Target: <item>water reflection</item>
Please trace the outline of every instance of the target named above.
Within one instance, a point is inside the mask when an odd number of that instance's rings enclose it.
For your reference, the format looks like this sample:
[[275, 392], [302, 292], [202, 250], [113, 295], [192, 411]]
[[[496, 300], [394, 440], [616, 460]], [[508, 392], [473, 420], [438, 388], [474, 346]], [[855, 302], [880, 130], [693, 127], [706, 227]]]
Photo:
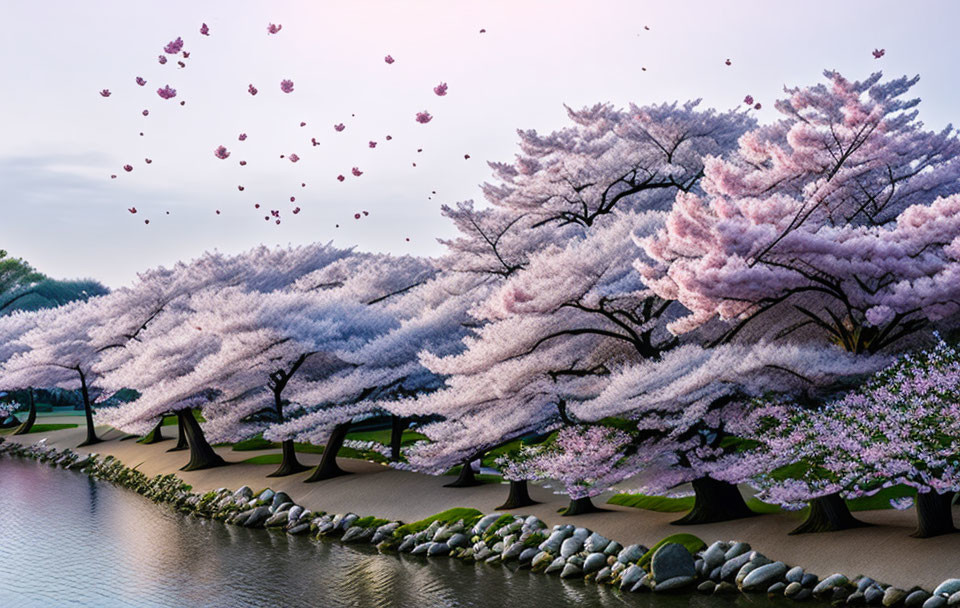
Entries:
[[505, 605], [596, 608], [635, 606], [650, 608], [716, 608], [723, 606], [770, 608], [774, 603], [761, 596], [725, 598], [623, 594], [613, 589], [482, 564], [466, 564], [455, 560], [383, 555], [370, 548], [290, 537], [281, 533], [245, 529], [182, 515], [156, 505], [129, 491], [30, 461], [0, 458], [0, 607], [82, 606], [87, 607], [216, 607], [237, 608], [271, 606], [341, 608], [501, 608]]

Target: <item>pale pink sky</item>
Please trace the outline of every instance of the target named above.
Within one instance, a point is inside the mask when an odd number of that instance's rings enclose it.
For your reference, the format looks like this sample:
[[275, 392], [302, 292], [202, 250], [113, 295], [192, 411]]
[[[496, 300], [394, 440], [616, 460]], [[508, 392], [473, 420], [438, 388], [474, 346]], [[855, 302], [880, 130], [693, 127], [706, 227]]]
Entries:
[[[959, 11], [951, 2], [925, 2], [905, 12], [901, 3], [880, 1], [779, 3], [755, 2], [500, 1], [194, 2], [67, 1], [2, 3], [4, 35], [0, 40], [3, 128], [0, 144], [0, 246], [55, 277], [93, 277], [115, 286], [130, 282], [138, 270], [195, 256], [206, 249], [237, 251], [255, 246], [333, 240], [337, 245], [400, 253], [437, 254], [437, 236], [450, 236], [451, 228], [439, 214], [439, 204], [481, 198], [478, 185], [490, 177], [485, 160], [510, 160], [516, 150], [516, 127], [548, 131], [565, 125], [564, 103], [577, 107], [602, 101], [643, 104], [702, 97], [705, 105], [730, 109], [748, 93], [764, 104], [760, 120], [775, 119], [772, 103], [784, 85], [816, 83], [825, 67], [858, 79], [880, 68], [889, 76], [920, 73], [921, 117], [936, 129], [956, 119], [960, 43], [953, 32]], [[190, 56], [186, 69], [156, 61], [165, 44], [180, 35]], [[167, 83], [178, 90], [177, 98], [164, 102], [154, 91]], [[233, 152], [227, 161], [216, 160], [211, 151], [222, 143]], [[281, 209], [282, 225], [264, 221], [267, 209]], [[286, 96], [278, 87], [284, 77], [295, 81], [295, 92]], [[431, 89], [442, 80], [450, 85], [447, 97], [436, 97]], [[413, 120], [422, 109], [435, 116], [427, 126]], [[280, 34], [267, 36], [268, 22], [283, 24]], [[302, 158], [296, 165], [278, 156], [292, 152]], [[870, 54], [878, 46], [888, 51], [879, 61]], [[210, 25], [210, 37], [199, 35], [201, 21]], [[245, 92], [250, 82], [261, 90], [255, 98]], [[133, 82], [138, 74], [149, 81], [143, 89]], [[104, 87], [114, 92], [106, 100], [96, 93]], [[357, 222], [352, 215], [364, 209], [371, 213]], [[364, 171], [362, 178], [349, 175], [353, 165]], [[341, 134], [332, 129], [339, 121], [348, 126]], [[382, 60], [388, 52], [397, 60], [392, 66]]]

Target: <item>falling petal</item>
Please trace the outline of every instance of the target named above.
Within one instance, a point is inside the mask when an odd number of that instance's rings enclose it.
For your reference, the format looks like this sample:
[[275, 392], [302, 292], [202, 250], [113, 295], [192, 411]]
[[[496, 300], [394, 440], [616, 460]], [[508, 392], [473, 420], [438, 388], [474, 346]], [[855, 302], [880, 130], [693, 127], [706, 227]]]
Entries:
[[238, 185], [238, 190], [242, 192], [245, 189], [244, 186], [240, 185]]
[[144, 86], [147, 82], [146, 80], [139, 76], [137, 76], [136, 79], [136, 83], [140, 86]]
[[146, 164], [150, 164], [152, 163], [152, 159], [148, 158], [145, 158], [145, 162]]
[[468, 154], [464, 154], [464, 159], [470, 159], [470, 155]]
[[725, 60], [725, 65], [729, 66], [733, 64], [729, 58]]
[[129, 209], [127, 210], [132, 214], [136, 214], [137, 212], [137, 211], [136, 207], [127, 208]]
[[148, 116], [149, 115], [149, 111], [146, 109], [145, 108], [142, 112], [143, 117], [144, 116]]
[[448, 86], [445, 82], [441, 82], [440, 84], [433, 88], [434, 93], [438, 96], [445, 96], [447, 93]]
[[759, 110], [762, 108], [762, 104], [758, 102], [754, 105], [754, 109]]
[[157, 89], [157, 93], [161, 98], [166, 99], [170, 99], [176, 96], [177, 93], [175, 89], [172, 88], [168, 85], [166, 85], [162, 88]]
[[241, 141], [245, 141], [247, 138], [247, 134], [245, 133], [241, 133], [240, 135], [239, 133], [238, 140]]
[[182, 61], [177, 61], [178, 65], [182, 68], [185, 68], [186, 66], [186, 64]]
[[358, 177], [362, 175], [363, 173], [364, 172], [360, 171], [358, 167], [353, 167], [351, 171], [354, 176]]
[[183, 50], [182, 55], [184, 58], [188, 58], [190, 57], [190, 53], [186, 51], [184, 51]]
[[345, 129], [345, 125], [343, 123], [339, 123], [335, 125], [334, 124], [334, 128], [337, 132], [341, 132]]
[[371, 140], [368, 143], [369, 148], [376, 148], [377, 144], [377, 142]]
[[218, 208], [216, 211], [217, 216], [218, 215], [222, 214], [221, 213], [221, 212]]
[[99, 92], [102, 97], [109, 97], [111, 94], [110, 90], [108, 89], [104, 89]]
[[147, 218], [145, 221], [144, 219], [144, 223], [148, 225], [150, 222], [149, 218], [148, 220]]
[[392, 140], [392, 136], [390, 135], [386, 135], [385, 138], [387, 141], [391, 141]]
[[250, 95], [255, 95], [258, 93], [258, 89], [252, 84], [251, 83], [248, 87], [248, 91]]
[[298, 155], [294, 153], [289, 155], [289, 160], [294, 163], [298, 162], [300, 159]]
[[307, 123], [302, 121], [300, 123], [300, 127], [302, 127], [306, 126]]
[[300, 211], [301, 210], [299, 206], [297, 207], [295, 207], [292, 211], [293, 214], [298, 214]]
[[366, 211], [364, 211], [362, 212], [364, 216], [368, 216], [370, 214]]
[[167, 63], [167, 59], [164, 55], [160, 55], [158, 59], [158, 60], [161, 65]]
[[133, 170], [133, 166], [127, 164], [123, 166], [123, 168], [126, 172], [130, 172]]
[[390, 55], [389, 54], [384, 57], [384, 61], [388, 64], [390, 64], [394, 63], [395, 59]]
[[479, 31], [480, 34], [486, 33], [486, 29], [482, 28]]
[[747, 105], [752, 105], [754, 102], [754, 98], [750, 94], [746, 95], [744, 99], [744, 103]]
[[293, 80], [285, 79], [281, 81], [280, 86], [281, 90], [285, 93], [291, 93], [294, 89], [294, 85]]
[[885, 53], [885, 49], [875, 49], [872, 53], [873, 57], [876, 59], [883, 57]]
[[255, 208], [259, 209], [261, 204], [257, 203], [255, 204]]
[[239, 161], [240, 166], [244, 166], [248, 163], [244, 160], [240, 160], [242, 161]]
[[428, 123], [432, 120], [432, 116], [426, 111], [416, 113], [416, 121], [419, 123], [424, 124]]
[[180, 104], [181, 106], [185, 106], [185, 101], [181, 101]]
[[168, 43], [164, 48], [164, 52], [167, 54], [174, 55], [179, 54], [182, 49], [184, 43], [181, 37], [177, 37], [177, 39]]
[[293, 196], [290, 197], [290, 202], [295, 202], [295, 197]]
[[225, 159], [229, 157], [230, 153], [225, 146], [221, 145], [214, 150], [215, 156], [220, 159]]
[[341, 174], [337, 176], [337, 180], [341, 182], [342, 182], [345, 180], [345, 176]]
[[359, 220], [361, 216], [359, 213], [355, 213], [354, 216], [355, 219]]
[[200, 30], [201, 35], [208, 36], [209, 36], [209, 28], [206, 23], [202, 23]]
[[115, 174], [111, 174], [110, 178], [112, 179], [116, 179], [117, 177], [117, 175]]
[[278, 24], [269, 23], [267, 27], [267, 31], [268, 35], [276, 34], [282, 29], [282, 25]]

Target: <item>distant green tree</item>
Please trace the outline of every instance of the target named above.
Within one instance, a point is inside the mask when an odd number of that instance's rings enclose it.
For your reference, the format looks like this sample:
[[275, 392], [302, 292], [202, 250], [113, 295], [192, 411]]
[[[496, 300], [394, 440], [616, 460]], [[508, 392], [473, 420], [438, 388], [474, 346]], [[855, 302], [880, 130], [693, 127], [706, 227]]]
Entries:
[[0, 250], [0, 314], [5, 314], [21, 299], [31, 294], [38, 283], [46, 279], [45, 275], [36, 271], [30, 264], [19, 258], [11, 258], [5, 250]]

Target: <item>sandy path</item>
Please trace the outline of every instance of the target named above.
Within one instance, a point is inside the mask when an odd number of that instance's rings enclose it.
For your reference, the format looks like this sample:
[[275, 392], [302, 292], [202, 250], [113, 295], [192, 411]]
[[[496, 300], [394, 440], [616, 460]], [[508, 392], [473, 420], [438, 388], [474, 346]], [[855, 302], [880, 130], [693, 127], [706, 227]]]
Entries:
[[[535, 515], [549, 524], [568, 523], [583, 525], [626, 544], [635, 542], [650, 545], [671, 533], [691, 532], [709, 543], [715, 540], [743, 540], [773, 559], [800, 566], [822, 576], [839, 571], [850, 576], [865, 574], [883, 582], [906, 588], [918, 585], [930, 590], [945, 579], [960, 576], [960, 534], [927, 539], [915, 539], [908, 536], [915, 527], [914, 510], [860, 512], [856, 516], [877, 526], [835, 533], [794, 536], [786, 535], [799, 521], [789, 514], [764, 515], [732, 522], [680, 527], [669, 525], [680, 514], [651, 512], [606, 504], [607, 512], [564, 518], [556, 512], [567, 504], [565, 498], [540, 487], [530, 486], [530, 495], [541, 503], [518, 511]], [[493, 484], [457, 489], [441, 487], [453, 478], [439, 478], [396, 470], [375, 463], [339, 458], [340, 467], [354, 474], [310, 484], [302, 483], [308, 472], [279, 479], [265, 477], [276, 465], [238, 464], [204, 471], [184, 472], [177, 470], [189, 460], [186, 452], [165, 452], [175, 444], [170, 440], [154, 445], [141, 445], [132, 440], [119, 442], [120, 432], [103, 428], [97, 430], [106, 441], [77, 451], [111, 454], [148, 475], [176, 473], [197, 492], [225, 487], [234, 489], [246, 484], [257, 491], [266, 487], [287, 492], [296, 502], [315, 511], [349, 512], [411, 522], [452, 507], [473, 507], [488, 513], [505, 500], [508, 486]], [[76, 446], [86, 436], [84, 427], [6, 438], [28, 444], [46, 437], [49, 444], [60, 448]], [[278, 450], [236, 452], [224, 447], [216, 450], [230, 463]], [[318, 464], [320, 454], [298, 454], [304, 464]], [[76, 422], [70, 418], [44, 417], [43, 423]], [[166, 427], [167, 435], [176, 435], [176, 426]], [[594, 499], [599, 506], [606, 499]]]

